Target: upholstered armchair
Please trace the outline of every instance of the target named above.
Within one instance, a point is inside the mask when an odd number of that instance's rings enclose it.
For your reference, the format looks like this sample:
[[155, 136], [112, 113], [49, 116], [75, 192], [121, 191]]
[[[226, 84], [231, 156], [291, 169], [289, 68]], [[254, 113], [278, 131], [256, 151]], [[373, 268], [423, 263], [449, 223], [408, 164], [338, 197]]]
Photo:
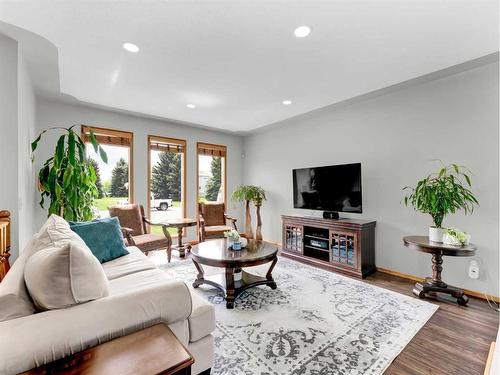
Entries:
[[[129, 204], [109, 207], [108, 209], [111, 217], [117, 217], [120, 223], [121, 228], [129, 246], [135, 246], [147, 255], [149, 251], [160, 250], [165, 249], [167, 253], [169, 263], [171, 260], [171, 250], [172, 240], [165, 224], [159, 223], [154, 223], [145, 217], [143, 205]], [[159, 235], [150, 233], [149, 226], [161, 226], [163, 231], [163, 235]]]
[[237, 230], [236, 222], [237, 220], [227, 215], [225, 211], [225, 204], [217, 202], [204, 202], [198, 204], [199, 214], [199, 241], [201, 242], [211, 238], [222, 238], [224, 232], [233, 229]]

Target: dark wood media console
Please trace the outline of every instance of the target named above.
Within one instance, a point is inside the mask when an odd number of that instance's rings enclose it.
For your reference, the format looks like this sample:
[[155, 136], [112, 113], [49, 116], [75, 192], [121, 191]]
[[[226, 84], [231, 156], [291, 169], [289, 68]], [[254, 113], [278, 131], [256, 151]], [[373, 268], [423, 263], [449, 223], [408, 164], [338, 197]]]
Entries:
[[326, 219], [318, 217], [291, 215], [282, 215], [282, 255], [291, 258], [360, 278], [365, 277], [375, 271], [375, 230], [376, 222], [372, 221], [352, 219]]

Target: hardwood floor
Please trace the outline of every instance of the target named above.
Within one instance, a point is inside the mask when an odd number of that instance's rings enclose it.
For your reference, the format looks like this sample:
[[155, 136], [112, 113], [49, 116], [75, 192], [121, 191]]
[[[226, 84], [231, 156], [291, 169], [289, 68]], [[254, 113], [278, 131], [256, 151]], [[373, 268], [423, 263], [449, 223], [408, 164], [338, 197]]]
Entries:
[[[453, 298], [441, 295], [438, 297], [425, 299], [429, 302], [439, 305], [438, 310], [398, 356], [387, 370], [385, 374], [406, 374], [410, 375], [431, 374], [483, 374], [491, 342], [495, 340], [499, 324], [499, 313], [491, 309], [485, 301], [471, 297], [467, 307], [458, 306]], [[411, 292], [414, 282], [398, 277], [377, 272], [365, 280], [366, 282], [407, 295], [414, 296]]]
[[[485, 301], [471, 297], [467, 306], [463, 307], [457, 305], [454, 299], [444, 295], [436, 298], [426, 298], [428, 302], [440, 305], [438, 310], [397, 357], [385, 373], [387, 375], [419, 375], [423, 374], [450, 375], [468, 375], [483, 374], [491, 342], [495, 340], [499, 324], [499, 313], [491, 309]], [[379, 272], [377, 272], [364, 280], [365, 282], [416, 298], [412, 293], [414, 282], [409, 280]], [[157, 263], [166, 262], [166, 256], [161, 252], [154, 252], [149, 255]], [[175, 251], [171, 256], [178, 259]]]

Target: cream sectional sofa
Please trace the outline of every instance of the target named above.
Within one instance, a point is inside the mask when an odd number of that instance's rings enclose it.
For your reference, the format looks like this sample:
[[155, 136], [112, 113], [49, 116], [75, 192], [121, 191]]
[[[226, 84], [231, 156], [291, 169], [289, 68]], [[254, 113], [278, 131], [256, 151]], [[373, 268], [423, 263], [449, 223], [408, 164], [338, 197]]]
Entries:
[[33, 253], [33, 246], [31, 242], [17, 260], [5, 278], [0, 284], [0, 309], [5, 320], [0, 322], [0, 374], [14, 374], [42, 365], [112, 339], [152, 325], [161, 322], [167, 325], [188, 349], [195, 359], [192, 370], [195, 375], [212, 367], [214, 354], [212, 333], [215, 328], [215, 318], [213, 306], [195, 294], [182, 282], [171, 278], [168, 273], [159, 269], [136, 247], [128, 247], [129, 255], [101, 264], [109, 282], [109, 295], [103, 298], [61, 309], [37, 312], [31, 302], [24, 281], [24, 267], [27, 260]]

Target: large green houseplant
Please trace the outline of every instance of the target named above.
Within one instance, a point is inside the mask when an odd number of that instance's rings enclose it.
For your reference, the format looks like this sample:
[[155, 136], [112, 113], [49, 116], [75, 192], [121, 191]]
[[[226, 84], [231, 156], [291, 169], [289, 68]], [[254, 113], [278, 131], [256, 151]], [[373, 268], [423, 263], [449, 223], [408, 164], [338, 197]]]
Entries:
[[240, 185], [232, 194], [232, 200], [235, 202], [245, 202], [245, 237], [249, 239], [253, 238], [253, 231], [251, 223], [250, 204], [251, 202], [255, 205], [256, 209], [257, 223], [256, 234], [255, 238], [258, 240], [262, 240], [262, 231], [261, 233], [262, 223], [260, 209], [264, 200], [266, 200], [266, 196], [265, 191], [261, 187], [250, 185]]
[[471, 187], [471, 181], [466, 168], [455, 164], [442, 167], [437, 173], [431, 174], [419, 181], [415, 187], [406, 186], [403, 190], [410, 190], [409, 194], [404, 197], [404, 202], [406, 206], [411, 205], [415, 210], [431, 215], [434, 225], [429, 228], [429, 237], [431, 241], [442, 242], [443, 231], [442, 226], [444, 220], [447, 215], [463, 210], [467, 214], [472, 213], [478, 201], [469, 188]]
[[[62, 216], [67, 220], [78, 221], [87, 221], [93, 219], [93, 209], [98, 193], [96, 185], [96, 172], [91, 161], [87, 159], [85, 143], [74, 129], [76, 125], [67, 128], [59, 127], [50, 128], [41, 132], [31, 144], [32, 158], [44, 133], [55, 130], [64, 132], [57, 141], [53, 156], [46, 160], [38, 174], [38, 184], [41, 195], [40, 206], [44, 207], [45, 199], [50, 199], [50, 204], [48, 210], [48, 215], [55, 214]], [[89, 140], [103, 161], [107, 163], [107, 155], [96, 139], [94, 133], [90, 130]]]

